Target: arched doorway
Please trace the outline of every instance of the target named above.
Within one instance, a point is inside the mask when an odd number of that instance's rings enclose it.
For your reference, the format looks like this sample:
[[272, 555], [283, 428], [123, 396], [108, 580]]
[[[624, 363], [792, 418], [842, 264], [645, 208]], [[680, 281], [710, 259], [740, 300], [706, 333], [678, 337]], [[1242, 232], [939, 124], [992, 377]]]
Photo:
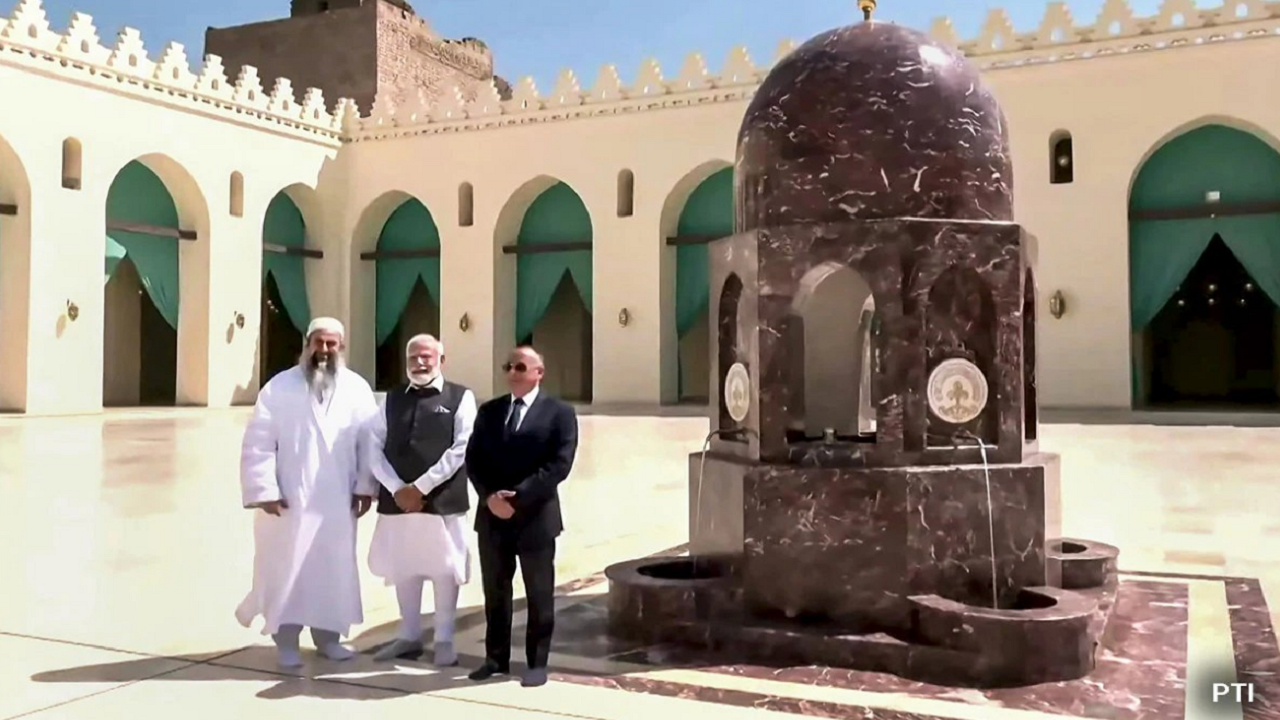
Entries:
[[23, 411], [27, 410], [28, 342], [30, 265], [30, 190], [25, 168], [10, 145], [0, 138], [0, 411]]
[[425, 333], [440, 337], [440, 310], [439, 305], [441, 286], [440, 233], [431, 213], [423, 203], [411, 198], [399, 205], [385, 223], [378, 238], [375, 257], [376, 267], [375, 341], [377, 346], [375, 384], [378, 390], [390, 389], [405, 380], [405, 351], [408, 340], [415, 335]]
[[569, 185], [559, 181], [540, 193], [523, 214], [514, 246], [504, 247], [504, 252], [517, 253], [515, 343], [532, 343], [543, 354], [546, 364], [545, 386], [550, 392], [569, 401], [590, 402], [592, 395], [593, 361], [592, 296], [592, 223], [585, 204]]
[[260, 381], [263, 385], [277, 374], [295, 365], [303, 347], [303, 336], [311, 318], [306, 282], [306, 227], [304, 218], [298, 206], [286, 192], [282, 191], [271, 200], [263, 222], [263, 282], [259, 345]]
[[678, 219], [675, 237], [668, 239], [675, 251], [674, 324], [678, 346], [677, 374], [677, 403], [704, 404], [708, 402], [710, 377], [709, 366], [711, 329], [708, 317], [709, 287], [709, 260], [708, 243], [733, 234], [734, 209], [733, 202], [733, 167], [723, 167], [700, 182], [688, 197]]
[[1235, 407], [1272, 407], [1280, 405], [1280, 354], [1277, 350], [1280, 292], [1280, 153], [1251, 133], [1219, 125], [1208, 125], [1182, 134], [1160, 147], [1141, 167], [1130, 194], [1130, 252], [1134, 406], [1152, 408], [1219, 409]]
[[178, 335], [180, 290], [179, 269], [179, 241], [194, 240], [196, 233], [180, 230], [176, 203], [163, 182], [152, 170], [139, 161], [131, 161], [117, 175], [109, 188], [106, 205], [105, 297], [103, 387], [104, 406], [141, 406], [174, 405], [177, 389]]

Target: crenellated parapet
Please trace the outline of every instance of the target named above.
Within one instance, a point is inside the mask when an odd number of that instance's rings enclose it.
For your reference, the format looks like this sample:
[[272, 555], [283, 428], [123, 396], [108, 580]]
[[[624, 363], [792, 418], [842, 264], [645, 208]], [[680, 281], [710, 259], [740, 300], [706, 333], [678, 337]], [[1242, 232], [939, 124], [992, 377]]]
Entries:
[[1038, 28], [1019, 32], [1013, 25], [1006, 11], [999, 9], [990, 10], [978, 37], [966, 40], [959, 37], [949, 19], [940, 18], [934, 22], [930, 32], [935, 38], [957, 47], [984, 69], [996, 69], [1043, 63], [1095, 58], [1118, 54], [1168, 49], [1189, 45], [1277, 36], [1280, 32], [1280, 0], [1225, 0], [1220, 7], [1199, 8], [1193, 0], [1164, 0], [1155, 15], [1139, 17], [1126, 0], [1107, 0], [1093, 22], [1076, 22], [1066, 2], [1050, 2]]
[[306, 89], [300, 101], [289, 79], [277, 79], [269, 89], [264, 86], [256, 68], [245, 66], [232, 78], [218, 56], [208, 55], [198, 72], [193, 70], [185, 49], [180, 43], [169, 43], [156, 59], [151, 57], [138, 30], [124, 27], [111, 48], [104, 45], [90, 15], [75, 12], [65, 34], [53, 31], [41, 0], [20, 0], [9, 17], [0, 22], [0, 62], [58, 76], [74, 82], [134, 95], [151, 102], [180, 106], [241, 121], [255, 121], [271, 128], [314, 135], [337, 143], [352, 129], [359, 114], [350, 100], [339, 100], [330, 112], [320, 89]]
[[353, 139], [364, 140], [518, 125], [585, 117], [612, 115], [748, 99], [773, 66], [797, 47], [793, 41], [781, 42], [769, 63], [755, 64], [745, 47], [733, 48], [722, 64], [719, 73], [712, 74], [702, 53], [691, 53], [674, 76], [668, 77], [655, 59], [647, 59], [638, 67], [633, 83], [624, 83], [616, 65], [603, 65], [591, 84], [583, 84], [573, 70], [563, 70], [549, 91], [541, 91], [531, 76], [514, 83], [510, 98], [504, 100], [494, 80], [484, 84], [474, 98], [467, 99], [459, 86], [447, 88], [442, 101], [430, 104], [421, 93], [416, 101], [399, 105], [384, 96], [376, 100], [369, 115], [357, 120]]
[[[475, 99], [459, 101], [460, 92], [448, 91], [442, 108], [411, 103], [405, 108], [379, 98], [369, 115], [355, 123], [353, 139], [358, 140], [471, 130], [743, 100], [749, 98], [768, 71], [797, 46], [792, 41], [782, 42], [769, 63], [755, 64], [745, 47], [733, 48], [714, 74], [701, 53], [690, 54], [673, 77], [666, 76], [655, 59], [643, 61], [630, 84], [624, 82], [616, 66], [604, 65], [590, 85], [584, 85], [572, 70], [564, 70], [548, 92], [542, 92], [528, 76], [514, 84], [512, 98], [502, 101], [495, 86], [484, 87]], [[1228, 0], [1219, 8], [1197, 8], [1193, 0], [1165, 0], [1159, 11], [1151, 17], [1137, 17], [1126, 0], [1107, 0], [1099, 15], [1086, 25], [1077, 22], [1064, 2], [1049, 3], [1041, 24], [1034, 30], [1019, 33], [1004, 10], [991, 10], [977, 39], [960, 39], [949, 19], [939, 19], [932, 27], [933, 37], [957, 47], [981, 69], [991, 71], [1017, 67], [1171, 49], [1202, 44], [1280, 36], [1280, 0]]]

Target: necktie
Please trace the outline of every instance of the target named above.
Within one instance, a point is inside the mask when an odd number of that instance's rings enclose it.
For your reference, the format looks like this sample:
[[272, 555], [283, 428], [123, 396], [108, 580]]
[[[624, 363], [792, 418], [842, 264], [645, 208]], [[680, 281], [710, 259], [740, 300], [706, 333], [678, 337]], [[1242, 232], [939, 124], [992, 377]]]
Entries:
[[524, 402], [522, 398], [514, 398], [512, 403], [510, 415], [505, 426], [505, 434], [508, 438], [515, 433], [518, 427], [520, 418], [519, 414]]

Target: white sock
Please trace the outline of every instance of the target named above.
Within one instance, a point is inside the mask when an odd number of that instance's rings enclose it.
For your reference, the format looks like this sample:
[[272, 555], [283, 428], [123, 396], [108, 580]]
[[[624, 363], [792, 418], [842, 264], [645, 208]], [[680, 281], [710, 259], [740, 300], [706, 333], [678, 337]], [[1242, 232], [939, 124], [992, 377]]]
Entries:
[[414, 642], [420, 642], [423, 633], [421, 619], [424, 578], [414, 578], [395, 585], [397, 598], [401, 615], [401, 624], [398, 638]]
[[434, 639], [436, 643], [452, 643], [454, 639], [455, 622], [460, 589], [457, 583], [451, 579], [443, 579], [432, 580], [434, 595]]
[[277, 647], [279, 664], [285, 667], [301, 666], [302, 662], [299, 647], [299, 640], [302, 627], [298, 625], [282, 625], [272, 637]]

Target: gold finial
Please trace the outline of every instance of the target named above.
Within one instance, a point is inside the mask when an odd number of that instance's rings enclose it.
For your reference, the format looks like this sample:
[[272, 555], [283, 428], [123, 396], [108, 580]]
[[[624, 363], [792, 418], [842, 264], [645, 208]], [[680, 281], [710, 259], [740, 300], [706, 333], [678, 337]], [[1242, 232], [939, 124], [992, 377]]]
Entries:
[[863, 11], [865, 21], [870, 21], [873, 13], [877, 6], [877, 0], [858, 0], [858, 7]]

